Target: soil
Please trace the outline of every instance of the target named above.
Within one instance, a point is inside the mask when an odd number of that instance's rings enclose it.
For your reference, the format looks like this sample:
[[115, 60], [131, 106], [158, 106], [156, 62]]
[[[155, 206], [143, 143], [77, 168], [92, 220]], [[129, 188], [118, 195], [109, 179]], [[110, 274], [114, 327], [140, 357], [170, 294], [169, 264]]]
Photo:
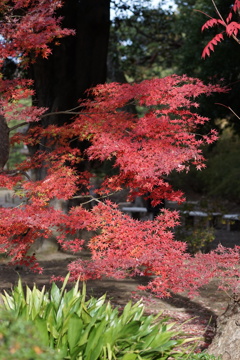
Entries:
[[[213, 281], [207, 286], [200, 289], [199, 296], [190, 300], [186, 296], [173, 294], [170, 298], [159, 299], [146, 292], [137, 291], [137, 286], [147, 282], [147, 278], [142, 277], [138, 278], [121, 280], [111, 279], [96, 280], [87, 282], [87, 292], [89, 296], [99, 297], [106, 294], [112, 305], [122, 307], [130, 300], [134, 302], [141, 298], [145, 306], [145, 310], [147, 314], [155, 314], [161, 312], [163, 317], [169, 317], [172, 322], [173, 318], [183, 331], [192, 336], [199, 336], [203, 338], [199, 340], [197, 348], [201, 350], [209, 345], [215, 333], [215, 323], [217, 316], [224, 312], [229, 300], [229, 296], [221, 291], [217, 290], [217, 283]], [[51, 254], [39, 254], [38, 259], [40, 264], [44, 269], [43, 274], [32, 273], [27, 269], [21, 267], [17, 268], [10, 267], [4, 260], [0, 260], [0, 291], [6, 290], [9, 291], [17, 283], [19, 275], [24, 283], [31, 287], [35, 282], [40, 288], [44, 285], [50, 288], [50, 280], [52, 276], [64, 276], [68, 273], [67, 265], [77, 257], [59, 251]], [[220, 242], [229, 247], [239, 244], [240, 232], [232, 232], [226, 231], [224, 234], [221, 230], [214, 243], [213, 248]], [[228, 239], [223, 242], [223, 238]]]

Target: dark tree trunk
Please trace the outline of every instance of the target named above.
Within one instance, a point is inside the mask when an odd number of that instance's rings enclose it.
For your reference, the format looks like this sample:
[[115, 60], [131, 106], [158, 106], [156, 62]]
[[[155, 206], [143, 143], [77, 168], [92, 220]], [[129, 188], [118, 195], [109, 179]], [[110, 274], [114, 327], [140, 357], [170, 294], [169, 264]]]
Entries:
[[221, 359], [224, 360], [240, 360], [240, 297], [235, 296], [231, 301], [228, 306], [227, 310], [218, 318], [217, 323], [216, 334], [211, 345], [208, 350], [209, 353], [218, 356], [222, 356]]
[[9, 139], [9, 128], [6, 121], [4, 116], [2, 115], [0, 115], [0, 172], [2, 171], [4, 167], [8, 160], [9, 156], [9, 146], [10, 148]]
[[[60, 14], [63, 17], [62, 26], [76, 30], [76, 35], [67, 37], [61, 40], [59, 45], [54, 45], [51, 54], [48, 59], [39, 59], [31, 66], [30, 77], [35, 81], [35, 104], [38, 106], [48, 107], [49, 112], [64, 111], [76, 107], [79, 99], [86, 96], [85, 91], [90, 88], [100, 83], [105, 83], [107, 69], [106, 69], [110, 22], [110, 0], [66, 0]], [[56, 115], [47, 117], [42, 120], [43, 127], [49, 124], [57, 124], [61, 125], [66, 122], [70, 121], [69, 116], [65, 115]], [[45, 173], [40, 173], [37, 177], [42, 178]]]
[[[67, 37], [60, 40], [59, 45], [55, 44], [52, 48], [52, 53], [48, 59], [37, 59], [30, 69], [30, 78], [34, 79], [35, 95], [34, 104], [40, 107], [47, 107], [49, 112], [65, 111], [76, 107], [80, 98], [86, 97], [85, 91], [95, 85], [106, 82], [107, 68], [107, 58], [110, 24], [110, 0], [66, 0], [58, 15], [63, 16], [62, 27], [76, 30], [76, 35]], [[70, 115], [51, 115], [42, 119], [42, 126], [46, 126], [52, 124], [62, 125], [67, 122], [71, 121]], [[64, 211], [67, 206], [76, 205], [72, 203], [67, 205], [57, 200], [52, 205], [56, 208], [60, 208]], [[35, 179], [41, 179], [45, 177], [47, 171], [42, 168], [34, 174]], [[80, 147], [83, 151], [87, 144], [71, 142], [71, 145]], [[79, 168], [79, 171], [84, 170], [86, 165], [82, 164]], [[40, 146], [45, 150], [43, 138]], [[29, 150], [33, 152], [40, 149], [35, 148]], [[41, 244], [39, 251], [43, 251]]]

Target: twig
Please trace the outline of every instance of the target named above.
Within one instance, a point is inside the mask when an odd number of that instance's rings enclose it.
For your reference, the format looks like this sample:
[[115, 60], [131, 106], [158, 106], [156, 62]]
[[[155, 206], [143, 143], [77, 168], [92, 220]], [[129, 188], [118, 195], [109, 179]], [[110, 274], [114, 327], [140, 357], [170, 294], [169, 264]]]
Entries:
[[197, 9], [194, 9], [194, 11], [198, 12], [205, 15], [206, 16], [212, 19], [213, 19], [213, 17], [202, 11]]
[[217, 13], [217, 14], [221, 20], [222, 20], [226, 27], [227, 25], [222, 16], [218, 9], [214, 0], [212, 0], [212, 2]]
[[92, 195], [77, 195], [72, 197], [72, 199], [89, 198], [91, 199], [85, 202], [81, 203], [81, 205], [84, 205], [93, 201], [97, 201], [97, 202], [101, 203], [103, 202], [99, 199], [103, 199], [113, 195], [117, 192], [116, 191], [107, 195], [103, 195], [97, 198]]
[[[91, 115], [95, 114], [93, 113], [86, 113], [79, 111], [81, 112], [73, 112], [72, 110], [76, 109], [81, 106], [79, 106], [75, 108], [69, 110], [56, 112], [46, 113], [38, 117], [43, 118], [54, 115], [65, 115], [63, 114], [72, 115], [80, 115], [78, 114], [85, 115], [87, 117], [91, 118], [90, 114]], [[31, 123], [29, 122], [23, 122], [21, 123], [16, 125], [10, 128], [9, 131], [11, 131], [23, 126], [28, 125]]]
[[22, 126], [29, 124], [28, 122], [23, 122], [21, 123], [16, 125], [10, 128], [9, 127], [9, 131], [15, 130], [16, 129]]
[[238, 116], [232, 108], [226, 105], [220, 103], [216, 103], [214, 104], [222, 106], [228, 109], [240, 120], [240, 116]]

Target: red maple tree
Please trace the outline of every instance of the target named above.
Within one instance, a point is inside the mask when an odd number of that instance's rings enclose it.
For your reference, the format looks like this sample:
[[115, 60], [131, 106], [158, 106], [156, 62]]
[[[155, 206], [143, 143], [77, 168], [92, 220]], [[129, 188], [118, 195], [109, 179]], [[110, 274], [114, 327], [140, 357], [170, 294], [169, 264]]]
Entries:
[[[61, 247], [76, 252], [81, 251], [85, 241], [77, 236], [80, 229], [96, 232], [87, 245], [92, 255], [90, 260], [78, 260], [68, 265], [72, 280], [79, 278], [83, 280], [105, 276], [120, 278], [139, 275], [152, 275], [149, 284], [141, 288], [149, 289], [160, 296], [167, 296], [170, 290], [175, 292], [184, 291], [194, 294], [197, 288], [215, 277], [227, 280], [228, 286], [237, 287], [239, 250], [219, 248], [209, 254], [198, 254], [192, 258], [186, 251], [186, 244], [175, 240], [171, 229], [178, 224], [179, 216], [176, 211], [165, 210], [152, 221], [138, 221], [121, 212], [117, 204], [111, 201], [111, 194], [128, 188], [130, 200], [137, 196], [149, 196], [154, 207], [163, 199], [183, 201], [183, 193], [175, 191], [165, 179], [174, 170], [180, 171], [187, 170], [190, 162], [200, 169], [205, 166], [201, 146], [216, 140], [217, 136], [214, 130], [203, 136], [196, 134], [197, 127], [209, 120], [198, 114], [196, 98], [201, 95], [223, 90], [219, 86], [205, 85], [199, 80], [183, 76], [172, 75], [161, 79], [146, 80], [138, 84], [124, 84], [112, 83], [98, 86], [90, 90], [88, 99], [80, 101], [76, 109], [66, 110], [73, 115], [72, 122], [62, 126], [50, 125], [44, 128], [37, 123], [47, 110], [20, 105], [19, 100], [32, 95], [31, 82], [22, 79], [6, 80], [0, 79], [2, 128], [5, 132], [2, 141], [8, 142], [9, 130], [7, 124], [13, 119], [26, 123], [33, 122], [37, 124], [25, 134], [17, 133], [10, 138], [11, 144], [22, 142], [30, 146], [41, 143], [43, 137], [45, 146], [10, 172], [2, 169], [7, 157], [5, 153], [0, 176], [0, 186], [12, 189], [22, 198], [22, 204], [14, 208], [0, 208], [0, 252], [7, 252], [13, 264], [20, 263], [41, 271], [34, 256], [27, 256], [29, 249], [38, 237], [48, 238], [56, 230]], [[47, 43], [60, 37], [72, 34], [71, 30], [61, 29], [54, 12], [61, 2], [49, 0], [17, 0], [9, 2], [1, 0], [0, 7], [3, 17], [1, 24], [4, 39], [0, 44], [1, 58], [20, 56], [24, 65], [34, 59], [34, 55], [47, 57], [50, 51]], [[93, 197], [90, 179], [94, 177], [94, 171], [78, 171], [78, 163], [95, 161], [102, 162], [110, 159], [115, 175], [106, 175], [99, 188], [94, 190], [97, 196]], [[73, 207], [67, 212], [55, 209], [50, 202], [55, 199], [68, 200], [74, 197], [82, 198], [81, 205]], [[43, 180], [33, 181], [29, 175], [30, 170], [45, 166], [47, 175]], [[89, 142], [89, 147], [83, 151], [71, 145], [75, 139]], [[132, 102], [140, 108], [141, 116], [127, 112], [125, 106]], [[90, 209], [85, 206], [95, 200]]]

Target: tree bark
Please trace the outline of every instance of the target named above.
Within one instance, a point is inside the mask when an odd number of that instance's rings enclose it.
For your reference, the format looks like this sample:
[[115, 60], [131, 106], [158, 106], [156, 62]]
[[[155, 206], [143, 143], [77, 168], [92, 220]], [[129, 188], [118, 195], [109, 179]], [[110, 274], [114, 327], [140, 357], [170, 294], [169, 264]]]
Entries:
[[[54, 112], [67, 110], [76, 107], [80, 98], [86, 97], [86, 90], [98, 84], [106, 82], [107, 68], [107, 57], [110, 23], [110, 0], [69, 0], [64, 3], [59, 15], [63, 17], [62, 26], [76, 30], [76, 35], [61, 39], [60, 45], [53, 45], [52, 52], [48, 59], [39, 59], [31, 66], [30, 73], [30, 77], [34, 80], [35, 92], [35, 105], [42, 107], [47, 107], [49, 112]], [[42, 125], [55, 124], [62, 125], [67, 122], [71, 121], [69, 115], [61, 115], [46, 116], [42, 121]], [[36, 178], [44, 178], [44, 172], [40, 172]], [[82, 144], [78, 146], [86, 146]]]
[[[29, 77], [34, 80], [34, 88], [35, 92], [34, 105], [48, 108], [48, 112], [55, 112], [68, 110], [74, 108], [78, 105], [78, 100], [86, 97], [86, 90], [106, 81], [107, 71], [107, 58], [110, 24], [110, 0], [67, 0], [59, 11], [58, 15], [63, 17], [62, 23], [62, 27], [72, 29], [76, 32], [75, 36], [69, 36], [59, 40], [59, 44], [52, 45], [52, 53], [48, 59], [38, 58], [30, 67]], [[59, 114], [44, 117], [41, 121], [41, 125], [45, 127], [52, 123], [60, 126], [71, 121], [71, 115]], [[46, 175], [46, 169], [37, 169], [33, 176], [34, 180], [42, 180]], [[67, 205], [62, 202], [56, 200], [54, 206], [66, 211], [65, 207], [71, 206], [76, 204], [71, 202]], [[42, 150], [46, 151], [45, 140], [41, 138], [41, 146], [30, 149], [30, 154], [38, 150]], [[71, 146], [81, 148], [83, 151], [89, 144], [76, 142], [71, 142]], [[86, 164], [82, 163], [79, 167], [79, 171], [85, 170]]]
[[214, 338], [212, 343], [208, 349], [208, 353], [212, 354], [216, 356], [222, 356], [222, 360], [240, 360], [240, 296], [235, 296], [230, 302], [225, 312], [218, 318], [217, 323], [216, 334]]
[[38, 59], [32, 67], [32, 76], [35, 82], [36, 95], [35, 100], [39, 106], [47, 106], [51, 112], [57, 110], [66, 110], [76, 104], [79, 98], [86, 96], [84, 93], [87, 89], [105, 81], [107, 68], [106, 69], [110, 21], [110, 0], [69, 0], [65, 2], [60, 14], [63, 18], [62, 26], [76, 30], [76, 35], [67, 37], [61, 40], [59, 45], [53, 45], [52, 54], [48, 59]]
[[4, 167], [8, 160], [9, 156], [10, 143], [9, 142], [9, 128], [6, 121], [5, 117], [2, 115], [0, 115], [0, 172], [2, 171]]

